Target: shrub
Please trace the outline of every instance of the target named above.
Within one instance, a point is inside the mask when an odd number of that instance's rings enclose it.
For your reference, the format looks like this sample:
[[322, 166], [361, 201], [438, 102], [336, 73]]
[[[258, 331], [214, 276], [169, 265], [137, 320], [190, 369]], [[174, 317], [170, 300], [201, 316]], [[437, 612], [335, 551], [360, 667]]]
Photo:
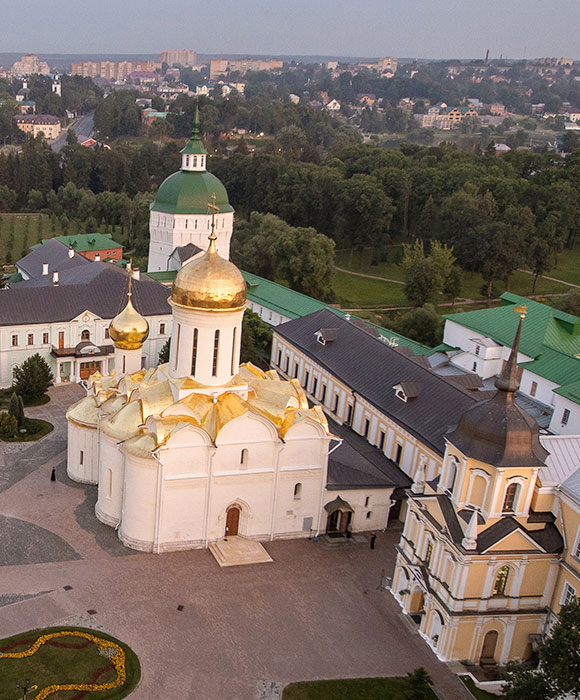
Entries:
[[14, 416], [4, 412], [0, 414], [0, 438], [6, 439], [15, 437], [18, 429], [18, 424], [17, 420]]

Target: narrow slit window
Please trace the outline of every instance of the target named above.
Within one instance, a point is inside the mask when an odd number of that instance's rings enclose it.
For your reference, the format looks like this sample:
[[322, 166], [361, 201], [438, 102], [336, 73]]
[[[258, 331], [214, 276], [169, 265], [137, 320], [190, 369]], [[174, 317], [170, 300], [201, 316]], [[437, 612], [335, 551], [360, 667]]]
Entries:
[[220, 330], [215, 330], [214, 343], [213, 355], [212, 370], [212, 376], [217, 376], [218, 355], [219, 351], [219, 346]]
[[196, 371], [197, 353], [198, 334], [198, 330], [199, 329], [195, 328], [193, 334], [192, 356], [191, 371], [191, 376], [195, 376]]
[[231, 368], [231, 374], [233, 375], [235, 372], [236, 345], [237, 333], [237, 329], [238, 328], [234, 327], [233, 332], [232, 345]]

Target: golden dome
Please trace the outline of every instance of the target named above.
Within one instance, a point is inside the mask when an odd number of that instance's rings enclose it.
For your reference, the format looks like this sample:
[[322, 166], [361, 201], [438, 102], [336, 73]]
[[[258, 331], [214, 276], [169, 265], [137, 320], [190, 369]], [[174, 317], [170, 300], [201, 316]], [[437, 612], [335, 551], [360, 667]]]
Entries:
[[115, 345], [118, 349], [132, 350], [141, 348], [149, 334], [149, 325], [146, 319], [134, 309], [129, 295], [127, 304], [123, 311], [112, 320], [109, 327], [109, 334]]
[[218, 254], [215, 245], [215, 235], [211, 234], [209, 247], [205, 254], [198, 258], [187, 263], [177, 274], [172, 287], [171, 301], [180, 306], [204, 311], [235, 310], [243, 308], [246, 301], [246, 283], [240, 271], [235, 265]]

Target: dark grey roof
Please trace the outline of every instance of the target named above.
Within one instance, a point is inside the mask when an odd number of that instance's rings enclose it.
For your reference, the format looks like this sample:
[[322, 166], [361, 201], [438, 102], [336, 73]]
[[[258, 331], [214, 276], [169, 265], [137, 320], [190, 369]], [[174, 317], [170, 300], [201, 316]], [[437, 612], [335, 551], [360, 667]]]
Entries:
[[[88, 264], [59, 273], [59, 286], [53, 286], [51, 275], [17, 283], [13, 288], [0, 290], [0, 326], [7, 326], [70, 321], [87, 309], [104, 319], [111, 319], [120, 312], [126, 302], [127, 283], [128, 279], [126, 270], [108, 263], [88, 261]], [[142, 274], [141, 279], [133, 281], [133, 303], [139, 312], [146, 316], [172, 314], [167, 300], [169, 295], [167, 288], [158, 282]]]
[[407, 398], [414, 398], [418, 397], [421, 392], [422, 387], [422, 383], [417, 381], [402, 381], [399, 385]]
[[514, 531], [519, 530], [526, 534], [528, 537], [538, 544], [540, 548], [549, 553], [559, 553], [563, 551], [563, 540], [558, 530], [554, 524], [548, 523], [541, 530], [529, 530], [512, 517], [504, 517], [479, 534], [477, 540], [477, 551], [481, 553], [486, 551], [495, 544]]
[[[330, 372], [420, 440], [440, 454], [445, 451], [444, 435], [477, 400], [476, 392], [468, 392], [447, 382], [430, 369], [417, 362], [418, 357], [410, 356], [373, 337], [369, 333], [326, 309], [319, 311], [275, 327], [274, 331]], [[396, 397], [393, 386], [406, 381], [420, 382], [422, 386], [421, 394], [408, 403]], [[324, 345], [318, 342], [315, 336], [316, 331], [325, 327], [338, 327], [337, 337], [334, 342]]]
[[457, 517], [457, 514], [449, 497], [440, 493], [436, 497], [443, 515], [447, 529], [452, 540], [456, 544], [460, 544], [464, 535], [463, 531]]
[[460, 386], [466, 389], [476, 390], [484, 386], [484, 385], [479, 375], [475, 374], [462, 373], [462, 374], [439, 375], [444, 377], [444, 379], [450, 383]]
[[322, 338], [326, 342], [331, 342], [336, 340], [338, 329], [334, 328], [320, 328], [319, 332]]
[[190, 242], [186, 245], [177, 247], [172, 251], [172, 254], [177, 253], [178, 260], [182, 263], [188, 260], [193, 256], [198, 253], [202, 251], [202, 249]]
[[60, 273], [67, 269], [90, 264], [90, 261], [75, 252], [73, 256], [69, 258], [69, 247], [54, 238], [48, 240], [41, 245], [35, 248], [28, 254], [19, 260], [16, 264], [17, 268], [25, 273], [32, 278], [42, 277], [43, 264], [48, 262], [49, 268], [49, 275], [45, 275], [45, 281], [52, 283], [52, 273], [58, 270], [60, 278]]
[[329, 455], [327, 486], [328, 490], [375, 488], [407, 487], [411, 485], [411, 479], [393, 462], [389, 459], [377, 448], [369, 444], [367, 440], [356, 433], [349, 427], [329, 420], [329, 431], [343, 440], [342, 444]]

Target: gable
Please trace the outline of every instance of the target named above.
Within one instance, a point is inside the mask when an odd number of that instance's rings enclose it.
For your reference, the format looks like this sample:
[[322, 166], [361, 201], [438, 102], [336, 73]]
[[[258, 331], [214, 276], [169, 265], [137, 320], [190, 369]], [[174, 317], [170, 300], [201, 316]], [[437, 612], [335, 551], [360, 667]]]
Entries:
[[542, 552], [546, 551], [542, 548], [522, 531], [520, 530], [515, 530], [488, 548], [485, 552], [488, 553], [512, 551], [532, 551]]

